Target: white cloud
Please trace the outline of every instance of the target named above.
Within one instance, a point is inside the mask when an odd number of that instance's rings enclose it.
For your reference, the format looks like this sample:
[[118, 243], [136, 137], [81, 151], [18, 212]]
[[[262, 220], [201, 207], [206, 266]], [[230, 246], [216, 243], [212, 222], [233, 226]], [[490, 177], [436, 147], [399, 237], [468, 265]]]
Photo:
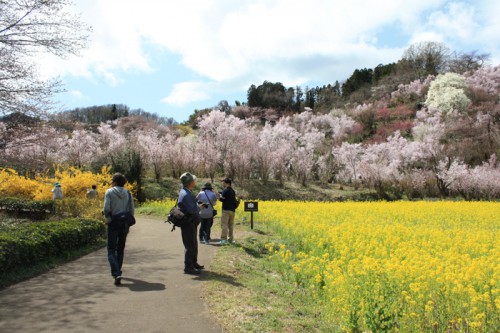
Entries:
[[[474, 2], [435, 0], [383, 0], [375, 1], [353, 0], [312, 0], [306, 1], [272, 0], [186, 0], [182, 1], [132, 0], [77, 0], [77, 9], [83, 13], [83, 19], [94, 27], [91, 47], [79, 58], [71, 58], [66, 61], [46, 60], [43, 70], [48, 75], [71, 75], [104, 80], [111, 85], [120, 85], [121, 73], [132, 71], [152, 71], [146, 43], [180, 55], [182, 64], [207, 81], [204, 92], [197, 95], [197, 100], [209, 98], [209, 89], [218, 89], [215, 83], [241, 82], [241, 84], [258, 83], [264, 80], [281, 81], [286, 85], [299, 84], [313, 80], [333, 80], [346, 78], [356, 68], [373, 66], [398, 60], [404, 48], [416, 41], [433, 40], [465, 48], [477, 45], [490, 48], [478, 48], [482, 52], [492, 52], [496, 58], [500, 56], [499, 23], [500, 6], [496, 0], [481, 0]], [[377, 44], [377, 33], [387, 26], [396, 26], [400, 34], [408, 35], [407, 44], [391, 48], [380, 48]], [[185, 104], [185, 91], [200, 92], [200, 82], [184, 82], [178, 84], [164, 101], [175, 104]]]
[[474, 6], [463, 3], [451, 3], [446, 6], [444, 12], [442, 9], [431, 14], [428, 19], [428, 25], [433, 28], [433, 30], [438, 31], [448, 38], [465, 40], [471, 38], [473, 33], [478, 30], [479, 25], [475, 20], [475, 11]]
[[84, 96], [82, 92], [78, 90], [72, 90], [67, 92], [69, 93], [69, 94], [75, 98], [79, 100], [84, 99]]
[[80, 56], [70, 56], [66, 59], [60, 59], [52, 55], [45, 55], [40, 57], [41, 67], [41, 74], [46, 77], [63, 76], [68, 75], [95, 80], [105, 80], [110, 86], [116, 86], [121, 82], [120, 73], [132, 70], [150, 71], [148, 60], [142, 49], [142, 37], [137, 29], [137, 22], [133, 8], [127, 8], [115, 1], [85, 0], [77, 0], [74, 10], [82, 13], [82, 21], [92, 26], [93, 30], [91, 34], [89, 47], [81, 52]]
[[500, 31], [500, 24], [498, 17], [500, 14], [500, 2], [491, 0], [479, 0], [477, 1], [452, 1], [430, 13], [425, 21], [424, 21], [416, 28], [410, 41], [411, 43], [421, 41], [433, 41], [444, 42], [451, 50], [461, 52], [468, 52], [476, 50], [482, 53], [490, 53], [492, 56], [492, 64], [499, 64], [500, 60], [500, 36], [497, 31]]
[[202, 82], [182, 82], [175, 85], [173, 90], [169, 95], [161, 101], [163, 102], [177, 106], [183, 106], [193, 102], [202, 101], [210, 99], [210, 95], [206, 92], [209, 90], [209, 84]]

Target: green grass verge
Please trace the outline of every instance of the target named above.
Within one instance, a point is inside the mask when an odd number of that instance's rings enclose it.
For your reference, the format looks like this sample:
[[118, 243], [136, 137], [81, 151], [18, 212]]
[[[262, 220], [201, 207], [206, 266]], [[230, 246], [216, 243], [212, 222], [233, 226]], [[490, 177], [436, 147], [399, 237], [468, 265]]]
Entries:
[[309, 296], [307, 290], [299, 288], [279, 273], [279, 263], [275, 257], [271, 257], [266, 249], [265, 244], [278, 241], [275, 236], [265, 231], [254, 230], [244, 233], [243, 239], [239, 239], [237, 244], [221, 247], [213, 261], [209, 271], [202, 278], [208, 281], [205, 288], [204, 295], [211, 313], [228, 332], [329, 332], [332, 328], [327, 326], [322, 318], [322, 305]]

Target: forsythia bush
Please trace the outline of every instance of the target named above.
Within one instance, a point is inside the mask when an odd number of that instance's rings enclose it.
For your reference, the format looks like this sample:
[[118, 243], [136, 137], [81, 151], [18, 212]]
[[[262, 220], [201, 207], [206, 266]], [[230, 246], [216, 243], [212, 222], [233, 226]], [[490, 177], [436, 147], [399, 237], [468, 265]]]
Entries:
[[97, 185], [99, 195], [99, 199], [103, 199], [105, 190], [111, 186], [111, 177], [109, 167], [102, 167], [101, 173], [95, 174], [89, 171], [83, 171], [73, 167], [65, 168], [57, 166], [54, 175], [42, 174], [37, 176], [33, 179], [18, 175], [16, 171], [11, 169], [0, 169], [0, 197], [14, 197], [27, 198], [37, 200], [45, 200], [52, 199], [52, 190], [54, 182], [59, 182], [62, 186], [64, 198], [73, 197], [80, 197], [85, 198], [86, 192], [93, 185]]
[[367, 332], [497, 332], [500, 327], [500, 246], [499, 238], [500, 216], [500, 203], [484, 202], [424, 202], [330, 203], [286, 202], [261, 202], [259, 212], [281, 236], [282, 244], [268, 244], [268, 248], [280, 261], [283, 272], [300, 287], [305, 288], [325, 306], [325, 318], [332, 323], [332, 331]]

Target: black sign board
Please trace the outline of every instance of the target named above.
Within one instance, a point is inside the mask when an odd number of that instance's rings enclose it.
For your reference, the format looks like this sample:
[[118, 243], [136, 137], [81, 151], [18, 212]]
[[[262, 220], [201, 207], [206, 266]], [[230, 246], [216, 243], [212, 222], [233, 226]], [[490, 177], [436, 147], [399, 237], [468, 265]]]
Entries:
[[244, 202], [244, 211], [247, 212], [257, 212], [258, 210], [258, 202]]

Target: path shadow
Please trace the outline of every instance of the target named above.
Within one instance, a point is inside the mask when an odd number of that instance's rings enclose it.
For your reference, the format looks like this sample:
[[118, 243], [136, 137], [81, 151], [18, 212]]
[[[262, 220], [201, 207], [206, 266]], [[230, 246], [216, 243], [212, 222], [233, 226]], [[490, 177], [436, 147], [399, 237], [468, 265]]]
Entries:
[[207, 271], [203, 271], [201, 275], [195, 277], [193, 280], [198, 281], [219, 281], [224, 282], [236, 287], [243, 287], [242, 283], [237, 282], [235, 278], [232, 276], [215, 272]]
[[138, 292], [151, 291], [161, 291], [166, 289], [165, 285], [161, 283], [153, 283], [137, 279], [129, 278], [124, 277], [123, 279], [122, 277], [122, 283], [121, 287], [125, 287], [128, 288], [132, 291]]

